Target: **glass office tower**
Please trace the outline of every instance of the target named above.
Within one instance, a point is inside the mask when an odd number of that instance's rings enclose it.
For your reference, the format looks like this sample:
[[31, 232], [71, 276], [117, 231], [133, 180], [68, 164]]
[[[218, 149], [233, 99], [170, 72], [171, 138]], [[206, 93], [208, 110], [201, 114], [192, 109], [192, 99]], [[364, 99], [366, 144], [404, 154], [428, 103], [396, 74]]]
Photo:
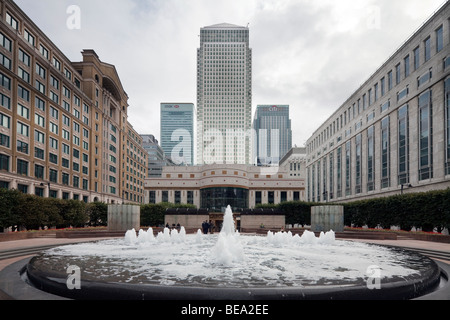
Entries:
[[200, 46], [198, 50], [197, 117], [197, 165], [217, 163], [236, 164], [252, 164], [252, 132], [251, 128], [252, 96], [252, 51], [249, 46], [249, 31], [248, 27], [242, 27], [229, 24], [219, 24], [200, 29]]
[[255, 153], [254, 157], [258, 166], [274, 165], [278, 165], [279, 162], [292, 147], [292, 135], [290, 115], [288, 105], [258, 105], [253, 122], [253, 127], [256, 133], [255, 150], [254, 148]]
[[194, 105], [191, 103], [161, 103], [161, 146], [167, 158], [171, 160], [176, 165], [193, 165], [194, 157]]

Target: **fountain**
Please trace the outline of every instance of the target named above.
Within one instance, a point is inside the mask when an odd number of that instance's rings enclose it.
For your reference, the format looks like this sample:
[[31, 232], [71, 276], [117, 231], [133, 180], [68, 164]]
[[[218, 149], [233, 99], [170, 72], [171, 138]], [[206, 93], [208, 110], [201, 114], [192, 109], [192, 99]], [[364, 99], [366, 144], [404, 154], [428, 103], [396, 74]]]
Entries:
[[[418, 297], [436, 289], [441, 279], [440, 269], [433, 260], [409, 251], [349, 241], [337, 241], [333, 231], [322, 233], [317, 237], [313, 232], [305, 231], [301, 236], [286, 232], [268, 232], [266, 236], [244, 235], [235, 230], [232, 209], [228, 207], [225, 213], [223, 227], [219, 234], [205, 235], [200, 232], [187, 236], [184, 228], [171, 230], [166, 229], [155, 237], [152, 230], [129, 230], [123, 239], [108, 240], [98, 242], [64, 246], [46, 251], [31, 260], [27, 267], [27, 281], [47, 292], [74, 299], [87, 299], [210, 300], [259, 300], [344, 299], [410, 299]], [[75, 266], [80, 270], [80, 290], [68, 289], [68, 268]]]

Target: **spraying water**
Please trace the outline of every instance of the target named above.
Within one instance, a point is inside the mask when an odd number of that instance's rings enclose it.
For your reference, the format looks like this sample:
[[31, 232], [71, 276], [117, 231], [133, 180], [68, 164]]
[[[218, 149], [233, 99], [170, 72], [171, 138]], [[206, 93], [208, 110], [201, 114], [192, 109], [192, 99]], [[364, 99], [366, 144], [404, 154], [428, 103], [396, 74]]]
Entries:
[[239, 233], [235, 229], [232, 208], [228, 206], [224, 215], [224, 220], [223, 225], [216, 244], [212, 252], [213, 257], [216, 263], [222, 265], [226, 266], [230, 266], [236, 263], [242, 262], [245, 258], [243, 247], [239, 239]]

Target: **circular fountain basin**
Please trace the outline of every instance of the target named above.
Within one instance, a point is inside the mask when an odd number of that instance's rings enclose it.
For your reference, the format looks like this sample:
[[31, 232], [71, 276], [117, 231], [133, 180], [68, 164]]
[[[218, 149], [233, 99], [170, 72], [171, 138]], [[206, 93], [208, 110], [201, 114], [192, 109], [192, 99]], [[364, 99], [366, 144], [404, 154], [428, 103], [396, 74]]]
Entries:
[[[413, 299], [433, 291], [439, 286], [441, 271], [433, 260], [411, 251], [349, 241], [336, 241], [331, 233], [318, 238], [307, 232], [301, 237], [286, 233], [269, 234], [265, 237], [234, 234], [230, 235], [210, 235], [160, 234], [157, 238], [141, 232], [139, 237], [121, 239], [58, 247], [47, 251], [32, 259], [27, 266], [28, 281], [38, 288], [47, 292], [72, 299], [96, 300], [268, 300], [343, 299], [347, 300], [362, 299]], [[74, 267], [78, 269], [80, 274], [73, 273]], [[78, 289], [72, 286], [78, 280]]]

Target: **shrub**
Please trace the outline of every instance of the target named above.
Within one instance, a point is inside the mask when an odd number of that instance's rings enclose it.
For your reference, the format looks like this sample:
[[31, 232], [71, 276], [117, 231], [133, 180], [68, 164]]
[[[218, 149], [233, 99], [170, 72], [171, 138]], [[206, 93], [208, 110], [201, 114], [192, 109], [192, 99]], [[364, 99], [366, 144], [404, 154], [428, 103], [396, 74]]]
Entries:
[[94, 202], [96, 203], [91, 203], [87, 204], [86, 209], [86, 213], [89, 217], [89, 226], [96, 227], [103, 226], [107, 226], [108, 212], [108, 208], [107, 204], [98, 202]]

